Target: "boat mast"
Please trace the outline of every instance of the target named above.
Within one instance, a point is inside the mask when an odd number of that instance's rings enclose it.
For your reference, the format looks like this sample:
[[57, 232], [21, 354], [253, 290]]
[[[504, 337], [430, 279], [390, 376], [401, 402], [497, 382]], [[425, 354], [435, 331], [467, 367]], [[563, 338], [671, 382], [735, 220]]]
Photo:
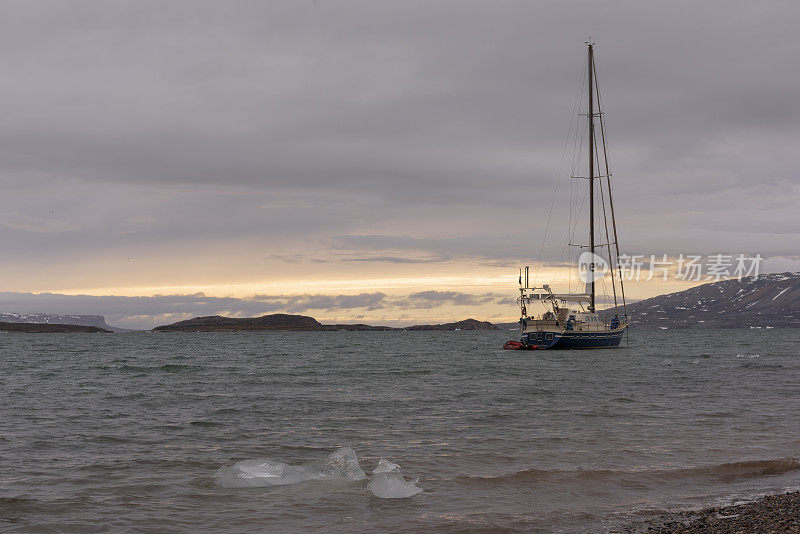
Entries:
[[595, 247], [594, 224], [594, 125], [593, 102], [594, 98], [593, 93], [593, 44], [588, 42], [588, 99], [589, 151], [589, 227], [590, 233], [589, 252], [591, 253], [587, 276], [589, 277], [590, 291], [590, 301], [589, 312], [595, 312], [595, 294], [594, 273], [595, 269], [594, 258]]
[[[616, 257], [616, 265], [622, 301], [623, 312], [626, 324], [628, 319], [622, 272], [619, 262], [619, 246], [612, 191], [611, 184], [611, 174], [609, 166], [605, 136], [604, 118], [601, 109], [601, 100], [596, 71], [596, 67], [593, 63], [594, 80], [598, 103], [598, 111], [605, 166], [605, 172], [606, 182], [609, 198], [609, 206], [611, 215], [613, 234]], [[615, 299], [615, 308], [618, 307], [616, 296], [616, 290], [614, 285]], [[613, 262], [609, 248], [609, 263]], [[612, 263], [611, 274], [612, 272], [612, 286], [614, 267]]]

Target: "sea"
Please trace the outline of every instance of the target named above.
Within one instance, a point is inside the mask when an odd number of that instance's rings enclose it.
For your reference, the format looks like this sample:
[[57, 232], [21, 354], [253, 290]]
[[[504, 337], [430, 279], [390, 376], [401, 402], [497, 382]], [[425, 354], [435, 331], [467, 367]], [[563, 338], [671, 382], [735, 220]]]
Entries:
[[800, 330], [634, 330], [618, 349], [554, 351], [505, 351], [500, 347], [518, 331], [149, 333], [89, 334], [0, 334], [0, 532], [620, 532], [667, 512], [739, 502], [800, 487]]

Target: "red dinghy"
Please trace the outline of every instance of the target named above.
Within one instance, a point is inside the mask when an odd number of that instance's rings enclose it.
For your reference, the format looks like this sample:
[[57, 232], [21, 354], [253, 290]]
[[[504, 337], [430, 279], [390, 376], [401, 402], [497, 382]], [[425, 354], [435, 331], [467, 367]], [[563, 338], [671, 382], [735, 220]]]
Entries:
[[517, 341], [508, 341], [504, 344], [503, 349], [510, 350], [535, 350], [539, 348], [534, 345], [527, 345]]

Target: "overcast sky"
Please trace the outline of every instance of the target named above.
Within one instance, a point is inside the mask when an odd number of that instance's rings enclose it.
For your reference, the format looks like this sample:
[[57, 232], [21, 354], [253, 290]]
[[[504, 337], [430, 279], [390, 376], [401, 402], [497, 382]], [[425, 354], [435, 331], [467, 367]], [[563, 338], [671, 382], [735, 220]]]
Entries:
[[[365, 2], [335, 1], [236, 2], [136, 2], [0, 2], [0, 293], [0, 311], [107, 313], [121, 326], [142, 326], [198, 314], [188, 295], [204, 294], [202, 312], [254, 315], [285, 309], [334, 320], [413, 321], [418, 319], [513, 318], [517, 266], [537, 260], [590, 36], [596, 42], [597, 66], [607, 124], [622, 249], [629, 253], [761, 253], [768, 270], [800, 270], [800, 175], [797, 162], [800, 139], [800, 5], [796, 2]], [[554, 211], [545, 260], [559, 262], [566, 229], [560, 201]], [[122, 297], [164, 296], [159, 299], [117, 299], [119, 307], [99, 298], [27, 295], [40, 292]], [[653, 284], [631, 289], [642, 298], [666, 289]]]

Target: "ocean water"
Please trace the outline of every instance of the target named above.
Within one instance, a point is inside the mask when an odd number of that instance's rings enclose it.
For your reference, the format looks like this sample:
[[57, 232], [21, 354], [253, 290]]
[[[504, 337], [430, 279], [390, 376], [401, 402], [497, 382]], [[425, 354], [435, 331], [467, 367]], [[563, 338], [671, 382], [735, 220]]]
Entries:
[[[611, 531], [666, 511], [730, 502], [800, 486], [800, 331], [798, 330], [632, 331], [627, 347], [592, 351], [503, 351], [500, 346], [516, 332], [301, 332], [0, 335], [0, 530], [15, 532], [324, 532], [419, 531], [552, 532]], [[372, 473], [382, 458], [402, 467], [399, 476]], [[389, 499], [399, 484], [423, 489], [410, 497]]]

